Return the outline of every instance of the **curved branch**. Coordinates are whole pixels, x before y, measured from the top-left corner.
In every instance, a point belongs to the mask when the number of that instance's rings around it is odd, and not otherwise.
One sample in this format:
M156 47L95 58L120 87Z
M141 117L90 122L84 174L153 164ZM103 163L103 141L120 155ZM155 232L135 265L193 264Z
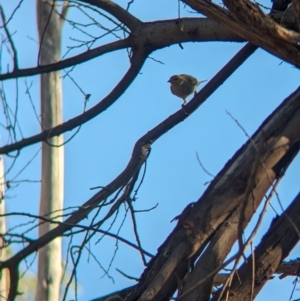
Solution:
M29 245L6 261L0 263L0 269L15 267L19 262L51 241L55 238L62 235L62 234L71 229L79 222L85 218L94 209L102 202L106 200L107 198L121 187L124 187L140 169L147 157L147 154L150 147L138 141L135 145L131 159L122 173L118 176L109 184L92 197L76 211L62 224L60 224L55 228L31 243Z
M146 36L148 44L153 47L152 51L180 43L191 42L221 41L240 42L244 42L245 39L234 31L232 29L220 24L224 21L220 16L220 21L216 18L219 23L207 18L181 18L179 23L183 26L184 30L178 26L178 19L174 19L143 23L143 28L136 33L137 37ZM143 45L143 41L131 37L125 39L113 42L96 48L64 60L52 64L29 68L16 70L5 74L0 74L0 80L5 80L15 78L40 74L59 70L79 64L109 52L133 46L137 48ZM290 11L288 12L276 12L272 13L272 18L289 28L295 29L297 26L296 16ZM221 13L228 14L227 10L223 9ZM213 14L217 13L215 10ZM203 30L198 29L203 28Z
M126 25L131 31L135 31L136 30L141 26L142 22L120 6L112 1L108 0L79 0L82 2L90 4L106 11L112 15L122 23Z
M281 263L284 258L286 258L299 241L299 236L295 228L295 227L299 229L300 225L299 212L300 214L300 193L297 195L289 206L281 215L274 218L268 230L255 250L254 254L249 256L234 275L230 288L228 299L236 301L239 300L247 300L252 292L252 281L254 281L254 299L274 273L278 273L281 268L286 268L288 264ZM299 262L296 261L294 268L291 272L299 276ZM219 292L218 290L212 300L224 300L227 298L219 298ZM255 258L254 262L255 266L253 278L249 276L253 274L253 258Z
M104 54L110 52L126 48L131 46L131 43L128 37L125 39L116 41L100 46L96 48L58 62L52 64L42 65L37 67L22 69L15 70L11 72L3 74L0 74L0 81L15 78L35 75L59 70L76 65L76 64L80 64L87 61Z
M77 228L83 230L88 230L106 235L122 242L144 254L149 257L152 258L155 256L143 249L140 245L136 245L128 240L116 234L111 233L111 232L99 229L94 227L94 225L88 226L78 224L74 225L67 224L66 222L63 222L44 216L21 212L12 212L1 215L0 216L0 217L13 216L24 216L36 219L54 224L61 225L72 226L73 228ZM7 236L17 236L21 238L26 240L26 242L32 243L36 240L29 238L28 238L23 235L11 235L8 233L4 234Z
M145 55L140 57L137 55L134 59L130 68L124 77L109 95L91 109L80 115L60 125L48 130L46 130L39 134L24 139L20 141L0 148L0 154L5 154L39 142L44 141L55 136L71 130L95 117L105 110L124 92L140 70L145 60ZM234 72L239 65L244 62L244 60L256 50L256 47L248 43L239 54L218 73L201 91L204 100L211 95L216 88L215 85L223 81ZM189 102L186 109L189 114L198 108L198 107L203 101ZM177 113L183 112L180 109ZM152 141L158 138L153 137Z
M300 36L299 33L285 28L279 24L274 21L271 17L267 15L256 5L247 0L225 0L224 3L232 13L236 19L240 21L242 25L246 25L248 29L250 27L253 32L261 36L263 34L276 40L280 39L291 44L298 44L300 40Z
M110 106L122 95L132 82L138 74L142 67L148 55L142 51L138 51L135 55L130 67L127 72L121 80L111 92L109 95L108 95L92 108L88 110L82 114L77 116L62 124L52 128L48 130L45 130L39 134L24 139L18 142L0 148L0 153L6 154L13 151L18 150L24 147L38 142L45 141L55 136L61 135L64 132L72 130L77 127L85 123L98 115L105 110Z
M176 125L184 120L197 109L201 104L205 102L207 98L215 92L218 87L223 84L226 79L245 62L245 60L255 52L257 48L256 46L250 43L248 43L216 74L206 85L205 85L187 105L183 106L183 109L178 111L172 115L156 127L147 133L147 139L152 142L159 138L163 134L168 131Z
M33 242L5 262L0 263L0 269L16 265L16 262L19 262L29 255L45 245L55 238L62 235L83 219L96 207L103 201L120 188L126 186L130 180L140 169L147 157L150 147L154 141L191 115L206 99L210 95L253 53L257 48L249 43L241 49L241 51L218 73L189 103L189 104L172 115L141 137L136 143L133 150L132 156L127 166L120 175L115 178L112 182L102 189L76 211L65 221L65 225L59 225L55 228L39 238L39 239Z
M137 49L142 48L146 39L149 44L153 45L152 49L144 50L145 55L140 61L134 58L133 63L127 74L116 87L111 93L99 103L91 109L84 113L60 125L36 135L22 140L18 142L0 148L0 153L8 153L32 144L43 141L71 130L95 117L110 106L127 88L140 69L146 58L146 53L181 41L176 38L179 31L182 41L193 40L203 38L203 34L200 38L192 32L191 28L197 28L197 24L205 24L210 21L207 19L182 19L185 29L183 33L178 27L176 20L170 20L162 22L148 22L143 31L143 35L144 39L132 42L130 38L108 44L57 63L38 67L20 70L11 73L0 75L0 80L22 76L26 76L46 72L54 71L62 68L71 66L77 63L81 63L94 57L109 51L115 50L131 46L132 43L136 44ZM156 36L165 36L160 32L166 30L166 25L174 31L168 30L172 34L166 39L164 38L158 43L154 36L151 41L147 33L156 29ZM211 26L215 29L215 21ZM214 30L213 37L217 36ZM228 38L228 33L223 33ZM131 75L131 72L136 73Z
M181 25L185 28L182 31L178 25L178 19L174 19L143 23L143 28L135 34L141 39L134 39L131 36L124 39L112 42L87 51L82 53L55 63L29 68L15 70L11 72L0 74L0 80L5 80L22 77L29 76L56 71L76 65L85 62L94 58L110 52L130 47L140 48L143 44L141 37L147 37L147 42L153 46L153 51L165 47L175 44L187 42L204 41L229 41L244 42L245 40L232 31L207 18L181 18ZM199 30L199 28L205 28L205 30Z
M15 300L16 297L18 292L17 292L19 280L19 262L16 263L9 267L10 283L9 292L7 300Z
M6 20L5 14L2 5L0 5L0 15L3 23L3 27L8 40L12 50L12 54L14 65L14 70L17 70L18 68L18 60L17 51L11 35L7 27L8 22Z
M238 5L236 1L228 0L224 0L224 4L235 11L236 16L234 16L227 10L211 2L202 0L181 0L185 3L197 11L203 13L208 17L236 32L244 38L254 44L262 48L276 56L300 68L300 55L299 48L300 34L292 31L290 31L277 24L267 15L266 15L253 4L250 1L240 0ZM236 17L239 14L243 17L242 21Z

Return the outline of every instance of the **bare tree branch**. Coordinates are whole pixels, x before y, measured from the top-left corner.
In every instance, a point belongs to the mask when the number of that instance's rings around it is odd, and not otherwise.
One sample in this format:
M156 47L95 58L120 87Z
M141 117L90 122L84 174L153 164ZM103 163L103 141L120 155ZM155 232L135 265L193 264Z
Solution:
M9 292L7 300L15 300L16 297L18 293L17 290L19 282L19 262L18 264L8 267L9 271L9 277L10 275L9 284Z
M293 0L292 3L292 4L295 14L296 17L298 22L298 32L300 29L300 5L299 1Z
M30 254L43 246L56 237L61 235L73 227L67 225L75 225L84 218L101 202L105 200L110 195L116 191L121 187L124 187L139 170L146 158L150 145L165 133L192 114L218 86L229 76L233 73L236 68L245 61L245 59L255 51L256 47L249 44L244 47L215 77L210 85L208 83L206 89L203 88L185 108L178 111L160 124L137 141L133 151L132 158L123 172L114 180L88 201L70 217L65 221L66 225L61 225L50 231L28 246L8 260L0 264L0 268L15 266L22 260ZM115 204L110 210L108 214L114 210L119 205ZM145 57L145 56L141 54L140 62L142 63Z
M211 273L221 266L231 250L233 245L240 237L240 228L243 230L252 216L253 210L256 210L259 202L254 203L252 202L248 203L244 201L239 207L216 232L210 243L197 262L192 272L187 276L186 283L183 290L183 294L187 296L183 299L186 301L197 299L199 301L207 300L211 294L213 285L215 285L216 278L218 275ZM246 248L252 241L261 223L267 207L273 195L280 180L277 178L275 184L266 200L257 222L253 230L245 243L241 242L239 246L239 255L236 259L235 266L244 254ZM232 275L236 272L236 268L233 268L230 274L224 282L223 291L225 291L227 287L227 283L231 281ZM248 183L254 184L250 174L250 176ZM262 157L259 149L256 156ZM244 219L241 224L240 216L243 216ZM207 277L207 274L212 274L211 277ZM246 189L245 196L247 196L247 187ZM253 175L254 170L250 171ZM202 284L198 285L201 280Z
M132 65L127 73L111 93L95 106L84 113L66 122L49 130L46 130L39 134L22 140L13 144L0 148L0 154L6 154L13 151L18 150L26 146L42 141L44 141L54 136L59 135L67 131L69 131L95 117L105 110L123 93L133 80L141 68L146 58L145 54L138 54L134 60ZM221 71L217 73L213 79L198 93L198 97L194 101L190 101L186 107L185 105L185 114L190 114L198 108L235 70L258 48L250 44L247 44ZM177 118L184 119L188 116L182 116L182 110L178 110ZM168 125L173 127L173 123Z
M182 0L194 9L204 14L208 17L233 30L240 35L254 44L266 50L276 56L300 68L300 55L298 43L300 41L300 37L299 33L290 31L275 23L270 17L266 15L256 6L250 2L242 0L238 1L229 1L224 0L224 2L231 10L235 12L235 15L215 4L213 2L201 0ZM242 17L236 17L240 12ZM239 11L243 8L246 8L242 11Z
M268 41L272 36L272 40L282 40L290 44L297 44L300 39L299 33L286 29L272 20L272 18L264 13L259 7L259 6L247 0L239 0L235 1L229 0L224 0L225 5L229 8L230 12L232 12L236 19L249 28L251 32L257 35L260 34L267 34Z
M69 5L69 1L64 1L64 2L62 6L61 13L60 11L61 21L63 22L67 15L70 7Z
M41 65L37 67L22 69L15 70L11 72L3 74L0 74L0 79L1 81L20 77L31 76L49 72L56 71L76 65L87 61L107 53L126 48L131 46L128 38L126 39L112 42L98 47L75 56L58 62L46 65Z
M12 19L14 16L16 12L21 6L24 1L25 0L20 0L16 7L14 9L10 16L6 21L6 23L5 23L1 26L0 27L0 28L4 28L3 27L8 25L8 24Z
M126 25L131 31L136 31L142 24L142 22L120 6L114 2L109 0L81 0L81 2L87 3L95 6L104 10L108 12L116 18L122 23Z
M292 260L288 262L282 262L278 267L274 273L275 274L283 274L282 278L288 276L296 276L299 274L298 271L300 262L299 259L295 259L297 260ZM138 285L133 285L135 286L128 287L119 291L114 292L110 294L100 297L96 298L90 301L103 301L112 296L116 295L121 296L123 300L127 298L126 297L130 296L130 294L137 286ZM228 277L228 274L222 273L221 274L217 274L214 279L214 285L217 286L224 284Z
M74 228L78 228L84 230L88 230L103 234L116 239L120 241L141 252L147 256L151 258L155 256L145 250L125 239L118 235L97 228L93 225L89 226L86 226L78 224L74 225L70 225L65 222L61 222L52 218L47 217L28 213L18 212L11 212L4 214L0 214L0 219L1 217L12 216L24 216L40 220L45 222L54 223L52 224L71 226ZM25 238L26 241L31 243L34 242L34 239L29 238L22 235L6 233L3 237L7 242L6 236L16 236L21 238ZM97 223L97 227L99 226Z
M130 296L130 300L137 300L141 301L148 300L157 301L172 295L177 288L177 283L174 276L175 272L182 280L188 270L189 260L194 261L206 246L219 227L229 221L231 215L239 210L241 201L245 196L246 184L250 176L252 164L256 154L256 150L252 143L257 144L262 134L265 142L261 165L256 175L255 187L252 187L253 193L248 201L249 205L246 212L246 216L251 216L276 177L280 174L282 168L281 164L289 165L290 161L285 158L290 156L289 151L298 145L300 138L300 87L285 100L261 126L246 145L241 148L212 182L200 199L196 202L184 220L179 223L174 231L160 248L157 256L150 262L137 287ZM217 268L213 275L217 273Z
M135 212L131 202L135 197L132 193L141 168L149 156L152 144L168 131L190 116L259 46L295 65L300 67L299 40L300 35L281 26L283 24L295 29L296 20L295 13L285 24L287 12L274 12L271 17L267 16L256 6L246 0L236 0L243 11L239 12L233 0L225 0L230 10L223 9L210 1L198 0L187 0L183 1L220 23L204 18L188 18L144 23L114 2L107 0L81 0L95 13L105 9L112 17L102 14L116 26L113 30L121 28L128 37L99 47L68 59L51 64L20 70L0 75L0 80L16 77L50 72L75 65L100 55L119 49L130 48L129 58L131 65L127 72L111 92L96 105L86 112L56 126L52 125L39 134L0 148L0 153L9 153L38 142L51 139L77 127L99 115L117 100L131 84L141 69L145 61L153 51L178 43L182 49L181 43L190 41L249 40L239 53L186 105L141 137L136 143L127 167L111 182L73 212L61 216L65 217L65 222L57 222L47 217L41 217L42 223L57 224L37 240L29 239L25 231L20 237L11 235L11 241L18 243L26 243L25 247L10 258L0 262L0 270L7 269L10 273L11 283L9 295L12 300L16 297L20 262L59 236L69 236L80 233L85 237L79 246L70 244L68 249L73 263L73 269L65 293L64 299L73 278L75 282L75 297L77 298L77 269L82 251L87 247L89 254L94 257L91 247L86 245L95 233L103 233L103 237L111 233L100 229L104 221L112 220L111 225L115 223L121 205L125 203L125 213L122 225L129 210L131 211L138 246L132 245L139 250L145 264L144 254L137 232L137 227L134 217ZM267 190L280 178L299 151L300 137L300 87L292 94L270 115L245 146L240 149L226 165L198 201L187 207L185 211L178 219L177 225L164 244L159 248L157 256L153 257L141 277L137 286L109 296L107 301L123 300L130 301L154 301L169 300L177 289L180 298L195 300L195 294L199 301L209 298L216 273L232 261L236 267L238 261L243 255L245 245L249 243L254 235L258 224L244 245L241 234L262 200ZM189 296L189 290L194 281L205 285L204 299L197 293ZM223 261L238 236L240 244L240 250L228 260ZM78 224L93 211L94 215L89 227L82 227ZM249 296L255 295L259 285L255 286L253 280L248 288L246 283L245 291L250 290ZM252 263L244 278L251 278L257 270ZM219 256L207 271L203 265L210 262L212 255ZM289 216L285 216L299 237L298 227ZM222 287L225 291L227 282L234 280L232 271ZM105 205L104 217L97 215ZM89 20L93 24L100 24L91 16ZM196 267L192 270L191 265L199 258ZM107 276L113 259L107 269L103 269ZM37 227L27 223L27 229ZM278 264L280 256L273 254ZM111 29L99 27L107 33ZM91 36L93 44L98 37ZM279 20L281 25L275 24L274 19ZM196 274L196 269L200 270L200 274ZM128 6L134 1L128 1ZM126 200L130 208L126 207Z
M26 247L20 252L16 254L6 261L1 263L0 264L0 269L7 268L11 271L14 271L22 260L48 243L56 237L61 236L65 232L69 230L80 221L86 217L91 211L97 207L99 203L107 199L107 197L124 185L137 173L147 157L148 148L150 146L138 140L135 147L130 161L124 171L113 181L89 200L69 218L64 222L67 224L61 224L38 239ZM14 296L16 292L13 283L17 282L11 282L11 284L9 296Z
M14 43L12 39L12 36L9 31L7 27L7 23L2 5L0 5L0 15L3 23L3 27L5 31L7 38L11 47L13 53L13 57L14 67L13 69L14 71L18 69L18 60L17 51Z
M0 80L5 80L9 79L46 73L63 69L85 62L94 58L110 52L126 48L137 48L142 46L143 42L142 37L147 37L149 43L154 47L152 51L175 44L196 41L227 41L244 42L245 40L234 32L215 22L206 18L184 18L179 21L185 30L181 30L178 24L178 19L158 21L156 22L147 22L143 23L143 27L137 33L140 37L135 38L131 37L109 43L87 51L80 54L49 65L44 65L36 67L16 70L8 73L0 74ZM169 36L164 36L165 32L167 32ZM205 28L205 30L199 30L199 28Z
M249 296L251 292L252 281L254 281L255 288L254 293L254 297L255 297L274 273L278 273L280 270L280 266L284 268L290 264L287 263L281 264L282 260L287 256L299 240L299 236L294 227L286 217L286 214L300 230L300 192L282 215L274 219L268 231L262 239L255 251L255 279L249 278L252 262L252 257L251 255L238 270L238 277L235 276L229 292L230 300L233 301L241 300L241 296ZM300 261L291 263L296 271ZM219 300L218 298L219 294L217 294L212 300L214 301ZM220 299L225 300L225 298Z
M104 98L96 105L92 108L70 120L60 125L56 126L49 130L45 130L41 133L36 135L29 138L24 139L16 143L0 148L0 154L3 150L3 153L8 153L38 142L45 141L53 137L61 134L67 131L69 131L81 125L95 117L105 110L111 105L122 95L138 74L144 63L146 59L147 55L143 53L138 52L133 60L131 65L127 72L121 80L111 92L111 93Z

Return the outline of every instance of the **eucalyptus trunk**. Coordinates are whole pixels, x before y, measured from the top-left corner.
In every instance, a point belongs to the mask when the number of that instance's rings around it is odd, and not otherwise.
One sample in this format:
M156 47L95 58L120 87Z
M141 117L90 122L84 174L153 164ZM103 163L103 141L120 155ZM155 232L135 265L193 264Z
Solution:
M58 220L61 220L55 216L62 214L58 211L63 208L64 180L64 158L63 135L49 139L42 143L42 179L40 205L39 215ZM62 21L56 10L55 3L39 0L37 0L37 21L39 37L39 64L44 65L53 63L59 61L61 56L61 43ZM60 286L62 271L61 238L57 238L41 249L40 248L38 259L38 275L36 301L58 301L60 293ZM57 125L62 123L62 85L59 71L40 75L40 90L41 122L42 130L49 129ZM57 225L49 223L42 223L39 228L39 235L42 236Z

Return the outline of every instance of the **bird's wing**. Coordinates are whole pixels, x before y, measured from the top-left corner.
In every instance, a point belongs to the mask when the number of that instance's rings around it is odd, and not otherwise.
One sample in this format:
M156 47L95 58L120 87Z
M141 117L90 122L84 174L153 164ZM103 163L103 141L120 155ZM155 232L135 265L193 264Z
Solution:
M192 84L194 85L198 85L198 80L194 77L190 75L186 74L180 74L182 75L179 75L183 77Z

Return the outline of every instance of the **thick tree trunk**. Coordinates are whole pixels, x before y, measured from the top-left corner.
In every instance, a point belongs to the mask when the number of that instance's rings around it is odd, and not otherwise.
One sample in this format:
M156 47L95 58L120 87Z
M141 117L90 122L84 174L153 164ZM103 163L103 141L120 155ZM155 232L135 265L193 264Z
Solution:
M62 209L63 201L64 152L63 146L59 146L63 143L63 137L59 136L48 140L49 143L42 143L42 180L40 206L40 215L47 215L52 212L56 212L50 215L53 218L61 213L57 211ZM39 251L38 268L38 277L36 301L58 301L59 297L61 276L61 238L57 238ZM62 24L59 16L50 2L37 0L37 18L40 48L40 52L39 63L42 65L49 64L60 60L61 40L61 30ZM60 76L60 72L54 72L41 75L40 91L41 111L41 119L42 129L48 129L62 123L62 86ZM39 235L41 236L56 226L47 222L39 226Z
M159 249L157 255L151 261L141 277L138 285L131 292L125 300L154 301L160 301L170 298L174 293L176 289L182 289L181 300L208 300L217 270L225 259L234 243L241 235L240 230L244 229L271 186L274 180L281 176L283 171L287 168L299 150L300 128L300 89L297 89L270 115L248 142L235 155L215 178L206 191L197 202L186 208L178 220L178 224L173 232ZM187 293L192 286L202 281L203 285L191 293ZM192 272L188 269L200 253L201 255Z
M299 241L300 217L300 192L281 216L274 219L269 229L256 249L253 256L250 256L239 269L237 273L235 273L234 278L230 287L228 296L230 301L242 301L251 300L251 294L255 298L266 283L272 276L284 258L288 256L289 253ZM225 293L221 299L218 293L212 300L214 301L221 300L225 301L226 299ZM254 256L255 262L253 266L252 259ZM253 279L253 274L255 278Z

